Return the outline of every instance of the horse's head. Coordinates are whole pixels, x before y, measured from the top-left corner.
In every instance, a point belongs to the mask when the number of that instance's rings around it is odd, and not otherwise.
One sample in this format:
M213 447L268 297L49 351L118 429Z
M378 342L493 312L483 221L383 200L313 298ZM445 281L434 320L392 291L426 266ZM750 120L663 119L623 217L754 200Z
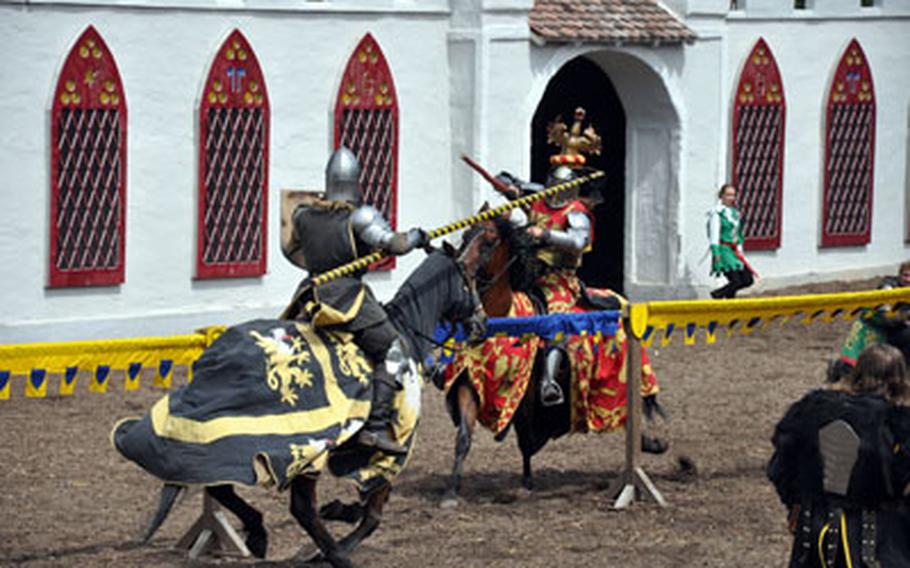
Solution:
M474 226L463 235L461 246L457 249L447 245L444 249L448 255L452 257L462 278L462 291L464 295L452 303L450 311L446 315L450 321L459 321L464 324L470 340L476 340L484 335L486 324L486 317L480 297L479 284L500 244L501 240L493 222L487 221Z
M486 313L490 316L503 317L508 315L512 304L512 294L517 291L527 292L541 274L539 262L536 256L536 241L527 234L524 226L518 226L510 219L499 217L478 224L466 233L464 248L474 242L472 239L481 239L478 243L476 285Z

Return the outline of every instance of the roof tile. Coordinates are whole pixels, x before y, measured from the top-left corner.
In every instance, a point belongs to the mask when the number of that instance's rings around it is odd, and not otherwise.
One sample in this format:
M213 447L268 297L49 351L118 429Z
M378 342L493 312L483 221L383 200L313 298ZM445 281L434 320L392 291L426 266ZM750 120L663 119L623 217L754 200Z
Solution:
M668 43L693 42L697 35L681 21L654 0L535 0L535 4L529 15L529 24L533 32L548 41L567 42L584 40L598 42L652 43L657 40Z

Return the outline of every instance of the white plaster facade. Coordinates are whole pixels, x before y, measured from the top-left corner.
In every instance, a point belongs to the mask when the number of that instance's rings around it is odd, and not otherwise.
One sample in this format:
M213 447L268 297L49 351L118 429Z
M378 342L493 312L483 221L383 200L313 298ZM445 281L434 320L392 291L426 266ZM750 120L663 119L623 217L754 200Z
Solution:
M8 50L0 65L0 260L7 273L0 283L0 343L185 333L200 326L276 315L302 275L282 257L277 239L280 188L320 188L331 142L332 114L341 74L354 46L367 31L377 39L394 74L400 109L398 225L434 227L466 214L494 195L457 158L463 151L495 170L505 169L528 176L531 119L549 80L568 61L583 54L600 66L614 84L626 113L625 289L632 298L691 297L714 284L707 274L704 214L729 172L731 102L741 64L758 38L765 37L780 67L788 104L784 174L782 244L779 250L750 255L768 287L813 279L888 272L906 257L910 89L910 2L882 0L873 8L859 8L859 0L815 0L813 9L795 11L786 0L738 0L739 10L730 10L730 0L669 0L664 2L700 36L693 44L637 46L544 43L528 29L529 0L0 0L0 33ZM50 108L59 70L74 41L88 25L94 25L111 49L120 70L129 107L126 236L126 281L117 287L47 289ZM267 82L271 106L268 272L259 278L194 281L198 99L214 52L233 28L239 28L254 48ZM842 50L853 36L858 38L870 62L876 89L877 127L872 240L869 246L819 249L825 97ZM369 276L377 295L386 299L421 256L402 258L394 273Z

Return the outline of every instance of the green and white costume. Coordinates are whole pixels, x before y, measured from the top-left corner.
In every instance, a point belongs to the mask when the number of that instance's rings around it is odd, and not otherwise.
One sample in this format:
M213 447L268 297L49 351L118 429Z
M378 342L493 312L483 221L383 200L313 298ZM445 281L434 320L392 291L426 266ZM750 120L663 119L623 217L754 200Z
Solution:
M711 275L717 275L745 268L741 249L743 240L741 218L739 211L733 207L726 206L719 201L715 208L708 212L708 235L712 257Z

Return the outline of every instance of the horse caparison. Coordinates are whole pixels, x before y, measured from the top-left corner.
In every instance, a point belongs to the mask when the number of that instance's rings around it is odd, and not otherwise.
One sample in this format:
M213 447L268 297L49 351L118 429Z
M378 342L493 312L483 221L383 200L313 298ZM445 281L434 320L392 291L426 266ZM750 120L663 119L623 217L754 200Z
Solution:
M515 294L526 294L531 299L537 314L545 313L545 304L536 296L532 287L545 268L535 257L535 242L522 228L516 227L503 219L497 219L476 230L495 230L501 238L488 263L478 277L482 302L488 317L505 317L509 315ZM514 427L523 462L522 485L529 490L534 486L531 464L532 457L544 447L548 441L562 436L570 431L571 409L568 403L545 407L537 397L537 385L543 371L543 349L537 349L530 381L509 425L496 435L496 441L503 441L510 427ZM465 459L469 453L480 409L480 399L465 370L455 378L447 395L447 406L456 428L454 460L451 474L443 501L444 505L457 503ZM660 439L642 436L643 450L658 454L666 450L666 444ZM564 393L569 393L570 371L565 363L557 378ZM656 396L651 396L646 402L647 417L651 418L655 410L660 416L665 417L663 410L656 402Z
M400 332L410 353L422 358L432 346L429 341L439 320L465 321L474 316L479 308L474 280L489 258L495 244L489 241L497 236L488 232L477 232L466 238L458 251L451 249L433 252L405 281L391 302L386 306L390 319ZM319 512L316 498L317 476L299 475L290 480L290 512L319 548L315 559L325 560L335 568L350 568L354 566L349 556L352 550L378 527L381 521L383 508L391 492L391 485L387 480L360 495L362 502L352 507L354 514L346 519L360 523L348 534L338 541L327 531ZM248 549L259 558L266 555L268 539L261 513L239 496L232 485L218 485L205 488L208 494L242 521ZM182 487L165 483L157 512L144 538L148 541L166 517ZM323 509L328 513L339 510L336 503Z

